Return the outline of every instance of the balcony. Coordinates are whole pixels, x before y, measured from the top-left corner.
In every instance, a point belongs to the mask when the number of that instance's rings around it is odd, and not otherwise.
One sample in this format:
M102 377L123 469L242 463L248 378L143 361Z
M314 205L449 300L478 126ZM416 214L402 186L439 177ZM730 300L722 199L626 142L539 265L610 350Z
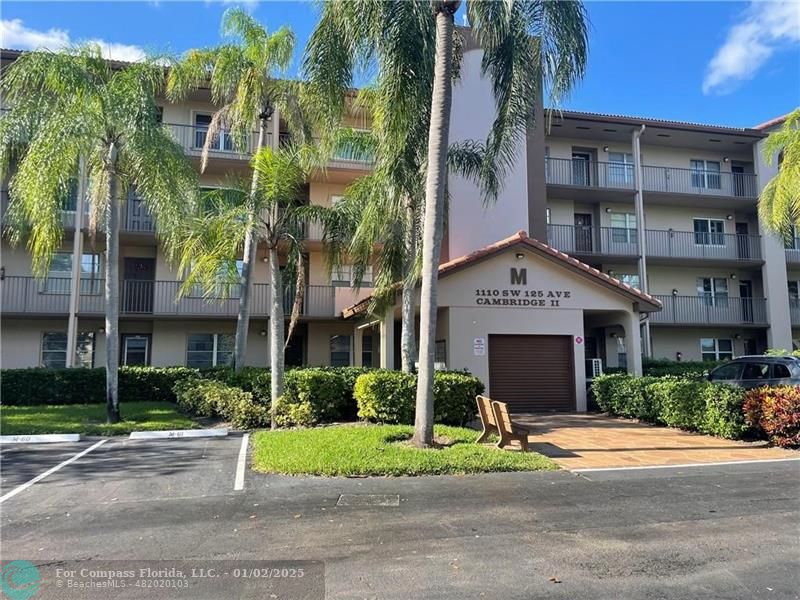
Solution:
M205 299L199 286L195 292L178 299L178 292L183 282L177 281L151 281L125 280L120 283L120 314L124 316L235 318L238 312L239 296L236 284L229 289L227 297ZM0 283L2 290L2 314L7 315L64 315L68 314L71 283L70 278L48 278L43 280L22 276L6 276ZM356 302L358 294L349 289L330 286L311 285L306 287L301 316L315 318L334 318L340 315L342 308ZM79 303L79 313L83 315L104 315L104 279L82 279ZM251 304L251 316L265 318L269 316L270 304L270 290L267 284L253 284ZM287 289L284 300L284 310L288 319L293 305L294 293ZM363 290L362 295L371 290Z
M699 170L683 168L651 166L643 166L643 187L645 191L673 194L683 194L705 196L715 196L734 197L755 199L758 195L757 179L755 174L735 173L707 170Z
M697 196L726 197L754 199L758 196L757 176L752 174L645 165L642 168L642 186L644 191ZM628 163L612 162L601 162L592 160L546 157L546 184L571 188L634 191L634 165Z
M244 152L240 152L234 145L229 130L222 129L216 139L209 147L209 156L234 160L249 160L257 149L259 132L255 131L248 138ZM203 149L208 131L208 127L185 124L165 123L162 125L167 129L174 139L184 150L188 154L194 156L200 156ZM265 139L265 145L271 145L271 133L266 132Z
M669 230L649 230L645 231L648 258L657 258L753 262L761 261L760 235L723 234ZM639 256L639 247L636 230L625 228L560 225L550 224L548 228L548 243L553 247L569 254L635 258Z
M790 298L789 301L790 313L791 325L793 326L800 327L800 299L796 299Z
M790 241L785 250L785 254L787 263L794 265L800 264L800 237L795 237Z
M694 296L655 295L662 303L663 307L660 312L651 313L650 320L652 324L668 325L711 326L715 325L746 326L767 326L766 299L762 298L743 298L737 297L719 298L710 298Z

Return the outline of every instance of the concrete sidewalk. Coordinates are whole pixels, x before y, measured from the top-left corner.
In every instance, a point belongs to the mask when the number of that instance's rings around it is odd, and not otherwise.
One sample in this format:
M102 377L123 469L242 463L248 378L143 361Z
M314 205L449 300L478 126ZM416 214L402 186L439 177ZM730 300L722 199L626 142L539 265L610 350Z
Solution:
M531 428L532 432L529 440L531 449L552 458L563 467L570 469L673 465L795 458L800 458L800 452L771 447L765 442L740 442L622 419L592 414L543 414L535 415L515 416L515 420Z

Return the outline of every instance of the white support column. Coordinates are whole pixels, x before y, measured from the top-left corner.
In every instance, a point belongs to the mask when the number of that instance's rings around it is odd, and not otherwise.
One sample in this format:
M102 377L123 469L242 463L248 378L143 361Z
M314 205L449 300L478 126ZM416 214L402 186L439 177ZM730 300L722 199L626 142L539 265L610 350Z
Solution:
M279 138L280 130L280 111L275 107L271 120L271 144L270 144L273 149L278 149L280 142Z
M380 367L386 369L394 369L394 307L391 307L383 318L380 323Z
M357 326L354 330L353 339L353 366L358 367L363 367L363 329Z
M77 199L74 223L73 252L69 306L66 357L66 368L74 367L77 345L77 325L80 297L81 267L83 240L82 226L87 189L85 159L81 156L79 164Z
M642 342L640 334L640 318L638 310L635 309L626 314L626 323L624 323L625 333L625 345L627 360L627 367L628 373L638 376L642 376Z
M638 272L641 291L648 293L648 281L647 276L645 222L643 202L643 178L640 137L646 128L643 123L640 128L632 130L632 144L634 164L635 210L637 237L639 247L638 266ZM643 349L646 356L651 356L650 328L648 319L641 328ZM640 328L637 325L637 336Z

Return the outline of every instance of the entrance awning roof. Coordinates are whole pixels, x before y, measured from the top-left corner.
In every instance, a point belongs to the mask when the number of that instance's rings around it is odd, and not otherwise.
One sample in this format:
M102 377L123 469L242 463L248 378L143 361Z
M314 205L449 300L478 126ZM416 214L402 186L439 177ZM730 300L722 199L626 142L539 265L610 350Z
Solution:
M643 312L653 312L661 310L661 302L656 298L639 290L533 238L528 237L527 232L520 230L514 235L484 247L474 252L451 260L439 266L438 275L440 279L490 257L515 247L523 247L556 264L624 296L630 300L639 303L639 310ZM350 318L365 313L373 297L369 296L342 311L343 318Z

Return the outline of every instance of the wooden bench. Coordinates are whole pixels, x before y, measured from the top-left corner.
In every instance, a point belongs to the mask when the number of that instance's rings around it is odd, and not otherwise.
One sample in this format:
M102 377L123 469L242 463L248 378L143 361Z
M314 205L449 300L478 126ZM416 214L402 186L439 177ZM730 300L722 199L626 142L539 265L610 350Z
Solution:
M494 420L500 440L497 444L497 447L504 448L509 445L514 440L518 441L521 447L522 451L528 451L528 440L529 430L521 425L513 422L509 413L507 404L499 401L492 401L491 403Z
M483 428L483 431L475 443L482 443L488 440L490 435L499 433L495 420L491 404L492 403L491 399L478 394L476 398L479 414Z

